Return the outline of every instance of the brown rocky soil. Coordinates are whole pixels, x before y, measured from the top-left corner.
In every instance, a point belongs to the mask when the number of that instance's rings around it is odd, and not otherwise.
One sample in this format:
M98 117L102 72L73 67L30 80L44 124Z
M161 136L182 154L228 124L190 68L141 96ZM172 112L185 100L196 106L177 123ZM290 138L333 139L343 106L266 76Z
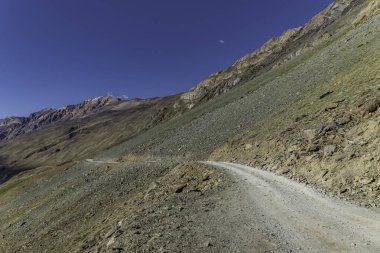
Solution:
M375 207L380 207L380 103L380 89L375 87L366 93L355 97L327 99L335 93L331 90L320 94L318 100L328 100L320 109L304 114L302 113L295 117L293 122L285 126L278 122L278 132L267 135L268 139L261 139L262 135L254 133L259 132L260 126L253 133L244 133L214 153L210 158L215 159L228 159L234 161L243 161L255 166L274 171L296 180L314 185L327 192L331 192L344 198L351 199L363 204ZM281 112L277 117L281 119ZM265 121L261 127L266 125Z
M151 164L142 162L132 165L120 164L79 164L61 172L24 192L11 188L0 193L1 200L13 194L1 208L3 211L10 208L14 211L5 215L0 219L0 252L7 252L79 252L180 252L184 250L189 252L222 247L221 243L214 246L212 242L214 236L221 233L208 231L213 228L224 230L225 226L213 218L213 212L220 204L218 200L232 184L225 174L211 167L195 163L176 164L170 163L159 163ZM29 178L19 174L15 179L25 182ZM21 201L22 205L17 205Z

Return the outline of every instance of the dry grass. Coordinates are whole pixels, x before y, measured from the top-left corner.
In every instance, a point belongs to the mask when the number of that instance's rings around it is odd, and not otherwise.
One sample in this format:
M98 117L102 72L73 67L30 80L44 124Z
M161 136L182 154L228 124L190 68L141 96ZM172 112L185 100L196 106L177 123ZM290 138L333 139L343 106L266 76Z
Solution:
M360 12L358 16L353 23L353 24L355 27L359 25L368 19L373 16L380 11L380 0L371 0L366 8L365 8Z

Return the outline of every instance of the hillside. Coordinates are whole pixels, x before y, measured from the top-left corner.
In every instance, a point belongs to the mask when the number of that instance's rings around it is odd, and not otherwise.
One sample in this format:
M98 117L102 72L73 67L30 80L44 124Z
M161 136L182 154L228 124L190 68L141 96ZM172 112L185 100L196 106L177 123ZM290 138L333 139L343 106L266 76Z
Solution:
M228 69L215 73L191 90L173 97L143 101L138 110L142 109L150 116L144 117L138 117L138 122L132 120L129 130L119 131L124 133L117 136L109 137L113 141L108 141L107 145L102 145L105 139L103 135L97 133L101 126L110 122L117 124L123 124L124 120L135 115L129 106L124 110L114 110L113 107L123 108L123 104L136 104L131 101L123 102L111 97L102 97L85 101L79 104L57 109L47 109L32 114L26 118L11 117L0 121L0 136L4 139L10 139L38 129L48 127L44 130L12 142L0 143L0 147L6 147L0 158L1 163L13 167L27 167L46 164L47 160L56 164L82 159L86 155L93 154L122 142L141 131L146 130L160 122L165 121L203 104L209 100L227 92L233 87L250 86L234 93L239 96L238 92L248 92L268 83L278 71L287 71L301 62L303 58L309 57L318 49L326 46L340 35L354 23L360 10L366 6L362 1L349 1L336 1L325 10L317 15L303 27L285 32L282 36L273 38L258 49L240 59ZM68 132L73 131L77 134L79 130L82 134L86 131L86 136L94 142L89 142L82 138L80 142L91 144L91 150L78 157L66 153L54 154L55 150L65 150L59 147L54 149L55 146L66 146L67 142L60 143L68 136L73 136ZM236 98L229 94L221 104L216 104L214 108L229 102ZM21 145L24 153L16 158L12 156ZM145 110L145 105L153 105L154 111ZM39 162L41 155L50 157ZM58 128L53 127L56 122L62 123ZM251 82L258 75L259 81ZM122 121L117 115L124 114ZM109 130L112 135L119 133ZM198 115L196 111L188 115ZM271 72L276 73L268 78ZM89 126L96 131L88 130ZM302 57L295 57L302 53ZM77 150L71 147L70 151ZM34 156L31 162L30 156ZM108 116L106 112L111 112Z
M112 98L99 98L61 109L44 110L27 118L10 118L0 121L1 140L0 145L1 183L0 190L0 246L1 252L108 252L251 252L253 248L260 252L304 252L308 250L325 249L317 252L372 252L380 247L374 238L370 244L360 241L354 243L342 237L342 245L330 238L323 237L325 229L316 224L302 232L312 241L315 248L307 248L288 231L285 223L275 223L270 211L247 206L252 200L244 183L232 173L198 162L203 160L226 161L250 165L300 182L326 193L378 211L380 204L380 142L380 53L380 15L377 1L337 0L303 27L290 30L239 60L228 69L215 73L188 92L168 97L143 100L122 101ZM262 203L271 203L269 198Z

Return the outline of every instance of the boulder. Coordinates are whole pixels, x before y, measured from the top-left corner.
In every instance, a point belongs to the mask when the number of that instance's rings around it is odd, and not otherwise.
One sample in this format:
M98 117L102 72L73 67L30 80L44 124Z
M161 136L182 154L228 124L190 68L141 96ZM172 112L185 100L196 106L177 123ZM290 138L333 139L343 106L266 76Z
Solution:
M317 129L306 129L305 131L304 129L304 133L303 131L305 138L306 136L306 139L310 141L316 138L319 133L319 130Z
M365 185L366 185L370 184L375 181L373 178L361 178L359 181L360 184Z
M324 150L324 155L325 157L330 156L332 156L335 152L337 148L336 145L327 145L326 147L325 145L323 152Z

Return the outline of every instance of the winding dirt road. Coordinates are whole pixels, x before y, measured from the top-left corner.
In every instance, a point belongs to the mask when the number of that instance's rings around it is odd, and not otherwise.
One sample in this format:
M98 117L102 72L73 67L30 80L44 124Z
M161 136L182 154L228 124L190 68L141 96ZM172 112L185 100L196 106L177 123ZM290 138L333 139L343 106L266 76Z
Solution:
M380 212L356 206L341 200L327 197L306 186L269 172L238 164L209 161L205 163L216 167L226 169L238 178L238 181L242 182L249 195L250 203L246 203L253 207L254 212L260 213L264 223L273 224L273 236L286 240L286 244L291 246L294 252L355 252L368 253L380 252Z

